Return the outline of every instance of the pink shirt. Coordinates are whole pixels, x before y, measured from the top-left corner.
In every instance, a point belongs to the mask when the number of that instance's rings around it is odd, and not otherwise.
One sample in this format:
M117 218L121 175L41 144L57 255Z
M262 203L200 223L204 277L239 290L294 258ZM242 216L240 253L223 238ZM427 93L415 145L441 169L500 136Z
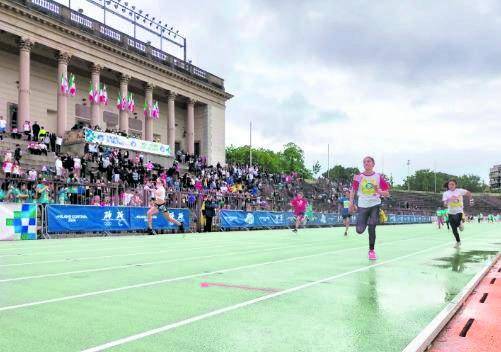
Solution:
M305 213L308 202L305 198L300 198L296 196L291 202L291 205L294 209L294 214L297 215L304 213Z

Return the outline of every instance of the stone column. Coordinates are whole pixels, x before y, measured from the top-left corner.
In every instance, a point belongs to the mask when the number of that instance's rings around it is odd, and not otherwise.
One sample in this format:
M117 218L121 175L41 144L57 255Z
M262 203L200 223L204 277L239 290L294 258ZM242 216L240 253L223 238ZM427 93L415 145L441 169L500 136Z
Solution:
M93 128L97 125L103 128L103 123L101 107L99 102L97 103L91 102L91 125ZM91 83L93 91L99 91L100 85L100 76L101 66L94 63L91 67Z
M175 93L171 91L168 96L168 117L167 115L168 122L167 127L168 125L168 143L170 147L171 156L175 157L175 140L176 136L175 119L175 101L176 93Z
M151 117L147 116L145 118L145 140L149 141L153 141L153 120ZM145 100L148 107L152 107L153 103L153 90L154 86L150 83L146 83L145 86Z
M61 91L61 77L66 77L69 84L69 78L67 72L67 67L71 57L68 53L64 52L60 52L56 55L58 62L58 74L57 79L59 83L58 85L57 100L57 136L63 137L66 131L67 121L67 108L68 98L66 94Z
M190 98L188 102L187 114L186 127L186 134L187 152L190 156L194 154L194 106L196 101L195 100Z
M129 116L129 112L127 109L123 111L119 111L119 130L124 132L128 134L129 126L128 122ZM120 78L120 91L121 97L127 99L128 91L128 82L130 78L130 76L126 75L121 75Z
M18 108L18 114L17 127L22 134L23 128L24 121L30 121L30 55L31 49L34 43L29 39L22 38L18 41L18 45L20 52L19 65L20 63L19 74Z

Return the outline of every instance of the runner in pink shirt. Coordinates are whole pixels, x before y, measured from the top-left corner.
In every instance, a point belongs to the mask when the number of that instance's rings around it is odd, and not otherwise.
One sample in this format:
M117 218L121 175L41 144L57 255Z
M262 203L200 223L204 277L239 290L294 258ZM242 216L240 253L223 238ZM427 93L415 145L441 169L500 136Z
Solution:
M298 192L295 198L294 197L290 203L293 208L293 211L296 219L295 223L295 227L292 232L297 232L300 224L304 221L306 209L308 205L308 201L304 198L301 192Z
M363 159L364 168L364 172L354 176L352 187L350 194L350 211L353 212L357 209L353 201L356 193L358 200L358 206L356 230L358 234L362 234L368 226L369 240L369 249L368 256L370 260L376 260L377 258L374 248L375 247L376 233L375 229L379 221L379 214L381 203L381 197L389 197L389 185L381 174L374 172L375 161L372 157L368 156Z

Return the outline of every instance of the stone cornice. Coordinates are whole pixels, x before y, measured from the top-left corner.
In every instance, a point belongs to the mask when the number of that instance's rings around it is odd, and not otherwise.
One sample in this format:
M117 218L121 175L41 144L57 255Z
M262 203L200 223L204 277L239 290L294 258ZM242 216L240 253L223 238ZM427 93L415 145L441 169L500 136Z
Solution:
M119 55L124 58L139 64L153 69L161 73L187 83L226 100L230 99L234 96L221 89L214 88L209 85L191 78L187 76L174 71L167 67L162 67L162 65L129 51L123 49L118 45L94 37L84 32L60 22L45 15L29 9L20 4L7 1L0 1L0 7L19 14L35 21L51 27L60 31L64 34L71 36L79 40L82 40ZM74 56L79 56L75 52Z

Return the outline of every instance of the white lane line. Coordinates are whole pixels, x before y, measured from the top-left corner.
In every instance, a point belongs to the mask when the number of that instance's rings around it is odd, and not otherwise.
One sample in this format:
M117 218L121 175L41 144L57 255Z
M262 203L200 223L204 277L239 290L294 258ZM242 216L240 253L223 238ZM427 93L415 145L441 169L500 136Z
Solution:
M153 335L161 333L202 320L216 316L274 298L288 294L314 286L322 283L331 281L376 267L394 262L442 247L451 244L449 243L442 244L392 259L359 268L312 282L297 286L274 293L268 294L263 296L219 309L183 320L137 334L116 340L94 347L83 350L81 352L97 352L128 343Z
M367 245L354 247L339 250L335 250L312 254L287 258L259 263L246 265L235 267L193 274L171 278L131 285L121 287L90 292L51 299L31 302L8 306L0 307L0 312L41 305L88 297L111 293L132 289L147 287L199 277L225 273L246 269L249 269L274 264L304 259L353 250L367 248ZM390 244L397 242L405 241L411 239L404 239L385 243Z
M129 268L137 266L145 266L175 262L182 261L187 261L199 259L207 259L219 257L223 257L235 255L246 254L257 252L265 252L277 250L289 249L293 248L302 249L306 247L311 247L320 246L320 244L312 244L308 245L295 245L274 247L270 248L265 245L261 246L251 247L252 249L241 251L200 256L195 256L184 258L176 258L165 260L148 262L125 264L93 269L84 269L80 270L46 274L34 275L4 279L0 279L0 283L20 281L32 279L36 279L76 274L96 272L106 271Z
M140 255L149 254L157 254L168 253L174 251L186 251L209 250L221 248L227 248L231 249L232 245L224 244L219 244L221 245L211 247L189 248L173 248L169 247L165 250L150 252L144 252L128 253L108 255L100 256L96 256L76 258L68 258L62 259L41 261L16 263L0 264L0 267L9 267L29 265L58 263L77 262L89 260L100 259L106 259L118 257L123 257ZM325 239L320 239L322 240L317 240L305 242L302 242L301 245L307 245L321 243L325 243ZM245 244L249 244L249 242L245 242ZM260 241L255 243L261 243Z

